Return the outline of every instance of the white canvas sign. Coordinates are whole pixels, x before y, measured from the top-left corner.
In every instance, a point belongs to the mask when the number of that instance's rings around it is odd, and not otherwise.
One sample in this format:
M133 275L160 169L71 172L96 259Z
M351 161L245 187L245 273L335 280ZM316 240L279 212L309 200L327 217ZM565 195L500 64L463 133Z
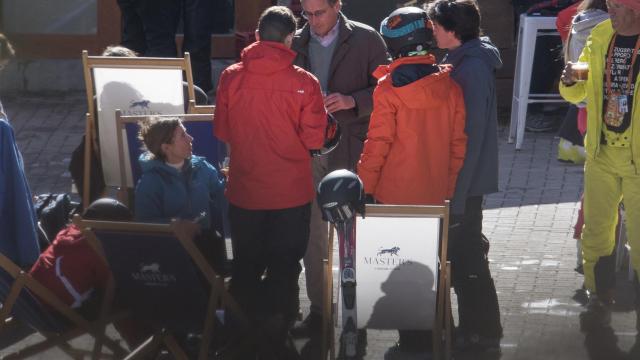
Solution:
M105 179L107 186L120 186L120 169L116 131L115 110L120 109L123 115L141 115L180 114L184 113L184 105L181 69L134 69L112 68L97 68L93 70L95 83L100 152ZM131 167L127 156L125 156L125 169L127 169L127 186L132 186ZM125 138L125 155L128 148Z
M356 292L358 328L387 329L406 329L423 330L432 329L436 311L437 267L438 259L439 218L382 217L357 218L356 237L356 273L357 281Z

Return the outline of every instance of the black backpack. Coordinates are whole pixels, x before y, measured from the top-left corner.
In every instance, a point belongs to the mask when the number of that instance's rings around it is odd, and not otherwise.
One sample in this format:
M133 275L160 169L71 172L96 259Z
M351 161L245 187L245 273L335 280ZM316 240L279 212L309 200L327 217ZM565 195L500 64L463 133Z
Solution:
M43 252L48 245L55 237L59 231L66 227L71 217L75 212L79 203L72 202L69 194L54 194L48 193L34 196L34 207L38 221L39 232L38 232L41 249Z

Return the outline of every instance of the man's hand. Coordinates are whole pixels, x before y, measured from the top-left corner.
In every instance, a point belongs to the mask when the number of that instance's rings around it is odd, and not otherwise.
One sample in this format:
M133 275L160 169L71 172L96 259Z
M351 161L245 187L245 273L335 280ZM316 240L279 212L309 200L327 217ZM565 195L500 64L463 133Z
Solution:
M573 65L571 62L567 62L563 71L560 79L562 83L566 86L571 86L575 84L577 80L574 73L572 66Z
M324 104L326 108L329 113L333 113L342 110L346 110L354 108L356 105L354 98L351 96L345 95L338 93L331 93L324 98Z

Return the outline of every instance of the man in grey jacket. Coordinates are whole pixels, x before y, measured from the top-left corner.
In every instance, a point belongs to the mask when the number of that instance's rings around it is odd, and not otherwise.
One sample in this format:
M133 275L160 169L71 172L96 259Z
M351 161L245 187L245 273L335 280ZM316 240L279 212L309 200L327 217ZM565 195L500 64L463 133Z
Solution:
M308 22L296 34L293 41L292 49L298 53L295 64L311 72L318 78L325 96L325 106L328 112L332 113L340 124L342 132L340 143L326 158L315 158L312 164L315 185L329 172L336 169L349 169L354 170L363 148L373 104L372 96L377 80L371 75L378 66L389 62L385 43L376 30L366 25L347 19L341 12L341 0L301 0L302 15ZM304 259L307 292L311 302L311 313L303 323L294 328L293 335L306 336L321 329L322 279L322 259L327 257L328 224L322 220L320 212L315 201L312 207L310 236L307 252Z
M497 105L495 83L495 70L502 66L499 52L487 37L480 38L480 13L476 0L438 0L428 6L428 15L433 25L434 35L439 47L449 52L442 62L454 65L451 76L462 88L465 103L466 119L465 131L468 137L466 156L457 180L455 193L452 199L449 238L449 255L452 265L452 282L458 298L459 324L457 335L457 346L463 350L485 350L498 349L502 332L498 301L494 283L489 270L488 257L489 241L482 233L482 204L484 195L498 191Z

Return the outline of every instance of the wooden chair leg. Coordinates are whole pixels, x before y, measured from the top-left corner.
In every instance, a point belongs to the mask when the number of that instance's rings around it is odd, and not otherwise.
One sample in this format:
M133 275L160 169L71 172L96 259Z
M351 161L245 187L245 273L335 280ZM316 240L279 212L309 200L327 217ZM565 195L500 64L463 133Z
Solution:
M165 344L167 348L173 355L176 360L189 360L188 356L187 355L184 351L178 344L174 337L170 334L165 334L163 337L163 341Z
M207 309L205 325L203 333L200 346L198 360L206 360L208 356L209 348L211 343L215 321L215 313L218 301L218 298L215 296L214 291L211 291L208 302Z

